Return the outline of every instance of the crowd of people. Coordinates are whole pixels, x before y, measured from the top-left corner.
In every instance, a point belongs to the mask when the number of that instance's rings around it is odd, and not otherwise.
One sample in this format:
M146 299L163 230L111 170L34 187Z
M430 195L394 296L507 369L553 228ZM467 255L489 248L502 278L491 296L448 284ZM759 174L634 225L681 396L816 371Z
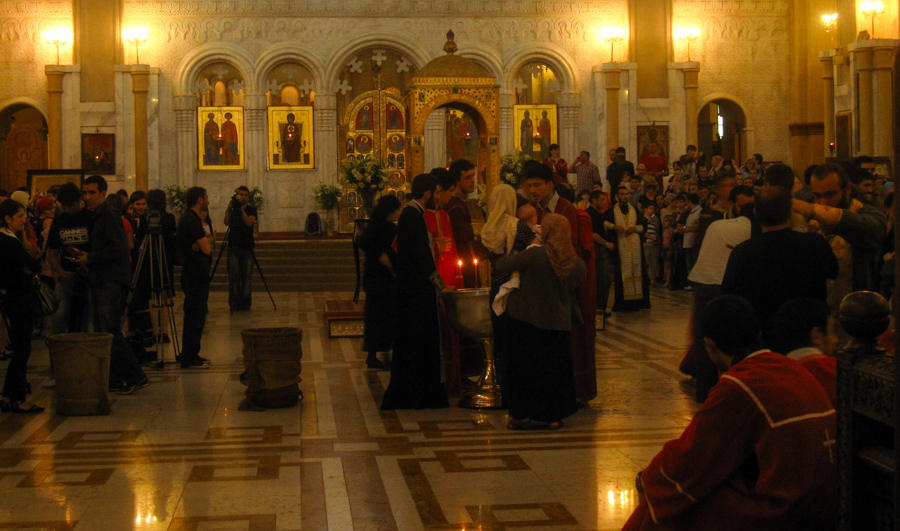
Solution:
M80 187L70 182L31 196L26 190L0 191L0 284L3 295L0 304L4 318L0 331L1 361L9 360L0 406L4 412L39 413L45 409L27 400L32 388L26 377L32 339L66 333L105 333L111 335L109 390L121 394L130 394L150 384L142 366L164 361L156 350L147 350L171 342L168 326L174 291L174 265L181 264L180 284L185 296L180 354L175 360L184 368L207 368L210 362L200 354L209 293L211 257L216 237L206 190L197 186L186 190L185 210L178 221L167 209L167 194L161 190L110 193L106 179L96 175L85 178ZM224 224L230 227L228 242L229 301L233 312L250 308L250 271L256 210L248 204L249 188L240 186L226 211ZM34 301L34 279L52 288L58 302L58 309L46 318L36 315ZM42 385L55 387L56 373Z

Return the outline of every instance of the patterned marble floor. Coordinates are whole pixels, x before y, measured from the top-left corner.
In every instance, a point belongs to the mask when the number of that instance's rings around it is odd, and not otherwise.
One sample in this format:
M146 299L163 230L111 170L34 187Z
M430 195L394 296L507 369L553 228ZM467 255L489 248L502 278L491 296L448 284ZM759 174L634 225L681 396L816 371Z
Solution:
M226 293L212 293L210 315L203 341L203 355L213 360L210 370L147 369L152 385L131 396L115 396L110 417L64 417L53 413L54 393L39 386L49 375L49 355L37 340L29 374L36 392L32 399L49 411L35 416L0 414L0 529L116 531L125 530L211 531L484 529L619 529L635 505L634 477L666 441L678 435L696 408L677 366L685 347L690 294L655 290L650 311L611 318L596 342L599 396L567 421L563 431L506 431L504 412L460 410L381 412L378 408L389 374L365 369L360 339L329 339L320 311L325 299L350 298L348 293L274 293L279 310L274 312L265 292L254 294L254 310L228 316ZM299 407L261 412L237 411L245 387L240 384L242 328L295 325L303 329L303 401Z

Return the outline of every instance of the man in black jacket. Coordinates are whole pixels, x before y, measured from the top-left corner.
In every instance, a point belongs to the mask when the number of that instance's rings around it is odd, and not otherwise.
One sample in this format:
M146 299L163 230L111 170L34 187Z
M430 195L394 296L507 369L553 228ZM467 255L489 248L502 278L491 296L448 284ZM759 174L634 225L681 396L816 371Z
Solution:
M398 334L395 341L390 384L385 392L381 410L402 409L444 408L450 406L441 376L440 338L437 293L439 289L445 289L432 255L427 228L424 218L425 209L433 209L437 179L429 174L421 174L413 179L411 192L412 198L398 220L396 269L399 288Z

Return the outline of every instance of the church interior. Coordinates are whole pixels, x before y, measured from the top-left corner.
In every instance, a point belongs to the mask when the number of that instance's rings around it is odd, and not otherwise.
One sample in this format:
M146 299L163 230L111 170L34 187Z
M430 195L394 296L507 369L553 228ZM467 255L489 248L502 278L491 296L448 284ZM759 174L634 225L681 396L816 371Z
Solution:
M699 405L679 363L690 343L691 293L652 290L652 310L611 317L595 337L597 396L570 418L562 431L508 431L503 410L462 408L380 411L390 373L367 370L360 334L337 337L322 308L354 297L351 239L367 199L342 181L343 167L372 160L383 162L387 178L382 194L409 195L412 177L464 157L476 165L476 198L485 199L500 182L503 156L519 154L543 161L554 143L568 162L585 150L603 172L617 146L635 163L654 149L673 162L691 145L740 163L759 152L767 164L786 163L800 175L808 165L872 156L881 173L890 176L897 157L895 57L900 39L900 2L856 0L433 0L0 0L0 183L0 189L42 192L54 184L102 174L112 191L162 189L175 198L191 185L208 189L210 219L221 220L237 185L248 185L261 200L256 232L261 242L310 249L308 258L263 260L277 311L258 282L252 312L229 314L222 274L214 279L203 346L211 369L147 371L151 386L136 395L115 397L110 416L0 416L0 528L38 530L231 530L620 529L639 502L634 475L687 426ZM296 326L303 330L302 401L298 407L257 412L237 410L243 395L241 329ZM36 403L52 404L55 392L40 385L52 375L47 347L35 339L29 370ZM319 211L336 252L308 243L304 220ZM315 193L322 184L341 188L336 207L324 210ZM886 406L872 417L892 426L893 410Z

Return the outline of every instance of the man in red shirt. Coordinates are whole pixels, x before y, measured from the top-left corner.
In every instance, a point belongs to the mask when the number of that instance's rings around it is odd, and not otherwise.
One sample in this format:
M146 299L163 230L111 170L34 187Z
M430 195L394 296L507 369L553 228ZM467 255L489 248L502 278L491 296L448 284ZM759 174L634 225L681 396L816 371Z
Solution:
M679 439L668 442L638 477L637 489L645 494L623 530L759 530L834 529L836 511L836 424L835 411L822 387L799 362L763 348L759 341L760 326L749 302L731 295L717 298L708 305L701 317L701 332L709 354L722 376Z
M771 349L799 362L812 373L829 396L836 407L836 368L835 347L839 339L834 331L835 321L826 302L809 297L800 297L786 301L776 313L773 319L772 340Z
M474 288L476 281L476 271L474 263L475 258L481 258L480 245L476 242L472 222L472 216L467 203L468 195L476 190L476 166L467 159L459 159L450 164L449 172L457 180L456 193L443 204L443 208L449 216L452 229L452 236L456 246L456 251L459 258L463 262L462 271L464 286L470 288Z
M550 144L549 149L550 157L542 162L553 170L553 179L556 184L568 184L568 165L566 161L560 157L560 148L559 144Z

